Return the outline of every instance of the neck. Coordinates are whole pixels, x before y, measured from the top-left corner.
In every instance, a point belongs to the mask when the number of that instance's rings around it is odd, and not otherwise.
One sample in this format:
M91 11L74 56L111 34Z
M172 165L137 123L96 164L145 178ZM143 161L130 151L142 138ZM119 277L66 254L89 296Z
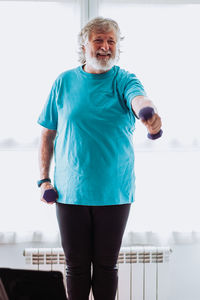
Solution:
M110 69L106 71L104 70L98 70L94 69L88 65L86 63L83 67L83 70L88 73L97 74L105 73L109 71Z

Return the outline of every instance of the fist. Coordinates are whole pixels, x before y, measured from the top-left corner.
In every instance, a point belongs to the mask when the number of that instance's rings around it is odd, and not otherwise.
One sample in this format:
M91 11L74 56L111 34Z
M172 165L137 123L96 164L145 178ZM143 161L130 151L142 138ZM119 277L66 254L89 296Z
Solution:
M41 185L41 195L40 200L46 203L51 205L55 203L58 198L58 196L57 192L50 182L46 182ZM48 197L49 199L49 200L47 199ZM50 191L51 189L51 193Z
M141 122L146 126L149 133L152 134L157 134L160 130L162 126L162 124L161 119L159 115L155 113L152 117L153 118L151 118L146 121L141 119Z

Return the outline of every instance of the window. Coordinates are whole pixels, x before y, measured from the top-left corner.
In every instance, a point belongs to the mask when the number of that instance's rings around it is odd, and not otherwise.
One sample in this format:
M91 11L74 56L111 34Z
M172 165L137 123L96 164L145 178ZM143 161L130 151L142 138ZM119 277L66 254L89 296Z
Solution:
M138 120L134 138L136 162L136 201L133 205L126 230L143 231L199 230L198 199L198 170L200 166L200 148L199 127L197 123L199 110L200 109L198 95L200 61L199 57L200 49L199 37L200 18L200 4L184 4L185 1L168 1L172 4L163 4L167 1L113 1L99 0L99 6L95 6L96 0L91 2L91 13L95 16L97 7L99 7L98 15L115 19L118 23L125 38L121 47L123 52L119 63L120 67L136 74L143 84L147 93L156 105L163 119L163 137L159 140L152 142L146 138L147 131ZM0 231L13 231L42 230L47 231L57 230L57 223L55 213L55 206L47 206L39 201L40 193L35 184L39 177L38 162L38 150L37 146L41 128L37 123L37 119L55 78L62 72L78 65L77 44L77 34L80 29L82 19L89 16L83 13L82 0L69 1L0 1L0 36L1 40L0 59L0 80L1 84L0 95L1 102L0 119L1 134L0 139L1 191Z
M72 68L78 64L76 37L80 29L80 8L77 1L54 2L24 1L0 1L0 35L1 39L0 60L0 80L1 84L0 95L1 102L0 119L0 125L1 131L0 140L1 194L0 225L1 231L48 230L49 226L48 219L54 228L57 228L55 208L43 205L39 200L40 194L35 182L39 179L38 162L38 139L42 128L37 124L37 120L55 78L66 69Z
M174 3L167 1L123 1L111 1L101 0L99 4L99 15L112 18L118 22L122 33L125 37L121 44L122 53L119 66L136 74L143 84L149 96L156 105L162 118L163 126L163 137L159 140L153 142L146 139L146 128L137 121L134 139L136 162L136 200L132 207L131 214L127 226L127 231L132 228L136 231L151 230L160 231L181 230L185 231L192 230L199 230L198 202L197 198L198 192L198 170L200 166L200 142L199 127L197 123L200 106L198 96L200 60L199 58L200 44L198 37L200 24L200 4L185 4L181 1Z

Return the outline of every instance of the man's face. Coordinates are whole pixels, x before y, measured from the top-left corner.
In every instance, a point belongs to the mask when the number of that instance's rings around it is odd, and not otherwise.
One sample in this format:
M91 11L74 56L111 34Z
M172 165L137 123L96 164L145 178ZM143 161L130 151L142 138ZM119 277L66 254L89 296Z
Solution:
M111 32L104 33L100 33L92 32L89 39L88 43L83 48L85 53L86 63L86 67L87 71L107 71L112 68L116 61L117 44L117 40L116 35L114 31L109 31Z

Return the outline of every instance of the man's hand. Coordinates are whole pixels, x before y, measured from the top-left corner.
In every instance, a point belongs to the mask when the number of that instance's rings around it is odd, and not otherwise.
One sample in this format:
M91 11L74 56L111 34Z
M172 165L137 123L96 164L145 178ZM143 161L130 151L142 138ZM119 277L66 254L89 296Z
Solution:
M152 117L152 118L147 120L147 121L140 119L142 123L146 126L149 133L152 134L156 134L160 131L162 124L160 116L157 114L157 110L155 106L151 100L144 96L136 96L132 101L131 103L132 109L134 113L138 118L140 110L146 107L151 107L154 109L155 113Z
M55 203L55 201L50 202L46 201L43 197L46 190L52 189L56 191L52 184L50 182L46 182L42 184L41 187L41 196L40 200L48 204L52 204L51 205Z
M159 115L155 113L152 117L152 118L146 121L141 119L141 121L147 128L147 129L150 134L157 134L160 130L162 126L162 124L161 119Z

